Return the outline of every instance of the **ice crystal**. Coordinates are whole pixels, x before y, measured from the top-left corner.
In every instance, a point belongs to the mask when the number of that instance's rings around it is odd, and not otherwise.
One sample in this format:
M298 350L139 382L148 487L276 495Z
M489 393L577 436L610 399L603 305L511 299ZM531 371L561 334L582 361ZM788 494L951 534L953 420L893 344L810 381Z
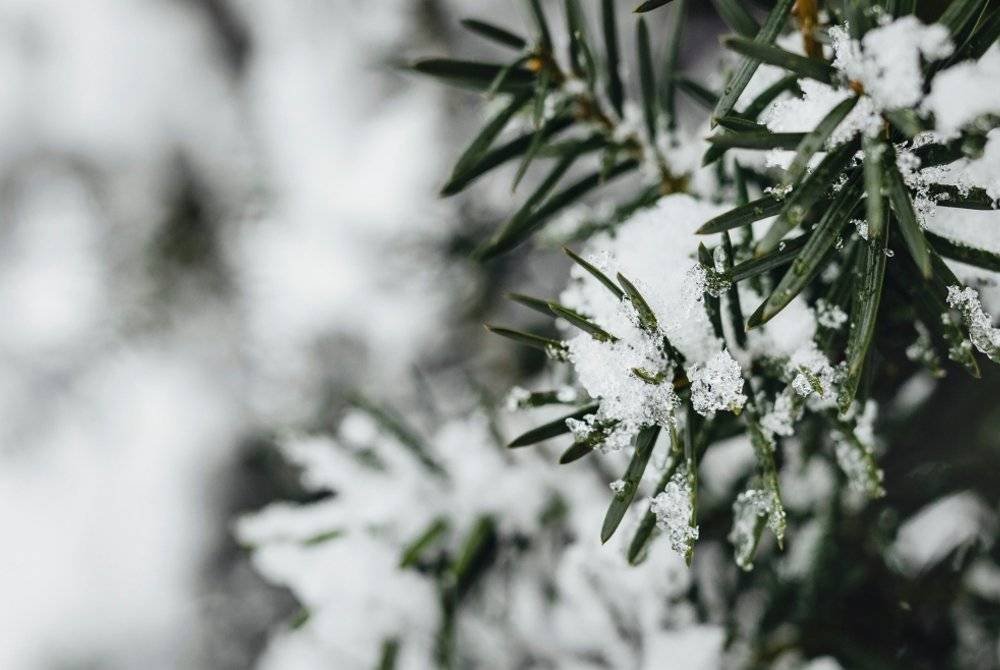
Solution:
M852 219L851 222L854 225L858 235L861 239L865 240L869 240L869 232L868 221L861 219Z
M992 129L986 135L986 142L979 157L971 159L962 159L943 166L929 166L922 171L928 181L955 185L960 195L966 195L972 187L980 187L985 190L995 209L1000 203L1000 129ZM963 225L960 234L973 236L968 240L975 246L983 246L996 251L1000 246L1000 240L989 226L984 230L977 226ZM967 223L969 212L952 212L952 219ZM948 197L941 193L936 199L942 203ZM981 213L975 216L992 218L989 213Z
M630 445L632 439L639 429L637 426L624 422L619 422L608 429L603 437L603 441L599 445L602 451L607 452L621 451ZM656 423L662 423L671 419L670 412L665 412L666 419Z
M576 441L580 442L588 440L595 432L596 428L594 424L596 415L592 414L587 414L581 419L570 418L565 420L565 424Z
M792 191L794 184L782 184L771 187L766 187L764 190L765 194L770 195L779 200L783 199L787 195Z
M715 247L713 254L713 262L714 268L717 273L721 273L725 271L726 257L725 248L721 245Z
M889 110L916 106L920 102L924 84L922 60L929 61L939 60L952 54L953 50L947 29L939 24L925 25L912 15L908 15L869 31L860 43L850 38L846 30L839 26L834 26L830 30L835 58L833 65L850 80L860 83L878 110Z
M766 489L750 489L739 494L733 505L733 526L728 538L734 546L736 563L741 569L749 571L754 567L752 562L762 528L766 524L779 540L783 540L785 528L785 513L780 501L773 491Z
M845 311L835 304L831 303L821 297L816 303L816 313L817 323L824 328L833 329L839 329L847 322L848 316Z
M808 378L802 373L798 373L792 382L792 387L801 397L806 397L813 393L813 388Z
M596 419L608 422L619 422L615 434L627 443L626 437L647 425L668 423L671 419L672 409L678 402L672 386L672 364L661 346L661 340L633 326L625 336L614 342L601 342L586 334L578 336L569 341L570 361L574 364L580 383L592 397L602 400ZM636 374L636 370L643 371L653 378L661 377L660 383L652 383Z
M651 510L656 517L657 526L666 533L672 549L683 556L688 553L699 536L699 527L691 524L693 512L692 495L692 477L686 466L681 465L673 475L662 492L651 501Z
M691 401L694 408L700 415L707 415L715 411L724 410L735 412L740 411L748 398L743 393L744 381L739 363L727 351L721 351L706 363L693 366L688 370L688 376L691 381Z
M642 426L661 422L657 420L642 422L623 421L609 417L599 409L598 413L585 415L581 420L570 418L565 422L576 442L586 443L590 444L604 452L620 451L629 445L632 438ZM668 414L664 421L670 420Z
M912 189L911 197L915 213L918 221L922 227L934 216L937 206L935 201L930 194L930 189L939 171L921 171L921 159L910 149L898 144L896 148L896 165L906 185Z
M609 483L609 487L616 496L622 493L625 489L626 484L623 479L619 479L613 481Z
M687 272L684 279L684 291L690 305L702 302L705 293L716 298L720 296L732 285L721 274L721 270L716 269L721 265L722 259L718 253L714 253L713 258L714 269L706 268L700 264L693 265ZM721 247L717 247L716 252L720 251Z
M609 250L604 249L594 253L588 254L587 261L606 274L610 272L612 267L615 263L615 259ZM573 269L580 273L585 272L576 265ZM583 277L583 274L578 274L578 276Z
M692 304L702 301L708 285L707 274L707 270L700 264L696 264L689 269L686 274L684 280L684 287L685 295Z
M870 400L865 403L862 413L856 420L854 432L857 437L865 444L870 446L874 444L874 425L878 412L878 405L874 400Z
M948 286L947 304L960 312L963 322L968 329L971 341L975 348L995 362L1000 362L1000 328L993 327L991 317L984 311L977 291L968 287Z
M871 468L870 463L870 456L867 451L859 448L842 437L842 433L835 433L842 438L835 438L835 453L838 464L846 476L849 488L870 497L879 497L882 492L881 479L881 470Z
M578 442L585 440L593 434L594 430L594 414L585 414L582 419L566 419L566 427L569 428L570 435Z

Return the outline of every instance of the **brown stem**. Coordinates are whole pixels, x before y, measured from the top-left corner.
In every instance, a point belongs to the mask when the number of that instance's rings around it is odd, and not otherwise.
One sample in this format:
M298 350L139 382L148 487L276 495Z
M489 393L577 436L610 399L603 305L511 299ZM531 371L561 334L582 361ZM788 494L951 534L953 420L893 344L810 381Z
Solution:
M797 0L792 11L798 20L803 39L803 43L805 54L812 58L823 59L822 45L815 39L815 30L818 24L818 0Z

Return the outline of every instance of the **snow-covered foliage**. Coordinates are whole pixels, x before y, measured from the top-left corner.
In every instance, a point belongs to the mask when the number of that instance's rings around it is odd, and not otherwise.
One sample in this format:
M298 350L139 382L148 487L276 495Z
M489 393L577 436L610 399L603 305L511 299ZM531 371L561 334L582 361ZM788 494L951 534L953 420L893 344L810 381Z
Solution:
M511 459L495 441L484 415L476 413L444 422L419 455L369 415L357 410L345 416L336 435L290 436L282 441L282 452L299 467L307 489L327 497L305 505L276 504L240 521L237 531L240 540L252 548L255 566L270 580L290 588L305 610L294 628L275 637L263 658L262 669L314 668L322 664L377 666L390 648L398 668L427 668L447 657L462 665L477 667L599 667L608 661L638 668L657 668L665 657L685 658L692 668L717 668L724 634L718 626L698 624L683 597L692 580L680 556L658 551L637 567L629 565L621 548L601 547L590 528L607 486L588 468L557 474L540 458Z
M504 405L512 412L545 413L546 423L511 419L521 434L503 446L488 406L443 423L429 440L400 439L400 431L360 430L357 416L347 416L335 437L287 442L285 449L312 489L333 494L301 508L274 507L242 522L240 533L265 575L292 588L310 616L300 628L276 639L270 654L347 652L370 666L390 658L401 668L429 663L511 667L653 667L696 638L713 667L838 667L833 658L803 659L796 649L826 596L836 599L837 551L864 557L889 545L899 519L869 510L893 498L883 426L900 424L905 384L963 370L974 376L1000 352L1000 333L987 309L1000 281L997 197L1000 193L1000 110L992 93L978 93L966 114L948 94L975 84L995 69L997 16L981 22L963 1L932 24L893 3L895 17L880 3L817 4L777 0L763 23L719 3L739 36L724 40L739 57L717 92L683 76L674 57L654 68L648 24L637 27L639 94L624 97L611 2L604 5L605 51L600 59L576 3L566 2L565 31L558 37L541 3L529 3L534 41L472 22L465 27L518 52L504 65L433 59L416 63L416 71L486 92L492 104L484 126L459 159L443 193L453 195L509 159L518 163L513 186L529 191L506 222L472 252L488 263L533 239L542 245L565 244L573 264L556 300L511 293L514 302L553 319L532 332L490 324L487 330L544 352L548 366L538 378L511 380ZM712 110L709 118L677 113L681 90ZM376 571L343 595L334 575ZM810 648L857 660L846 643L826 642ZM354 542L382 553L380 559L358 566ZM376 612L377 625L345 622L347 611ZM989 520L977 519L956 543L972 543ZM546 444L564 439L558 469ZM890 574L897 566L887 552L876 569ZM803 591L774 585L775 574ZM789 590L806 604L790 607Z

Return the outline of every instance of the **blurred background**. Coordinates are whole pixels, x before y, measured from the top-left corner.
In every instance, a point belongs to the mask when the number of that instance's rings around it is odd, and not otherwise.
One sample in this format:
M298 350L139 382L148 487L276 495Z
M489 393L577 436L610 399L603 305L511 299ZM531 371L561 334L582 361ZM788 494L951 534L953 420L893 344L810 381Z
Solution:
M484 314L503 313L498 294L523 286L560 286L566 266L550 251L478 267L466 260L469 250L510 211L508 182L489 178L457 200L436 197L452 162L485 114L477 98L403 72L400 66L416 55L485 54L491 48L458 33L457 19L470 14L522 26L521 5L497 0L87 0L0 0L0 385L0 668L245 668L254 665L270 630L298 609L291 596L259 578L232 534L233 520L274 500L308 498L273 447L276 433L335 426L348 395L361 388L388 402L413 402L428 375L467 374L496 394L541 364L482 335ZM996 447L996 378L973 401L954 408L955 424L980 425L983 442ZM716 18L698 9L689 28L688 45L715 47ZM694 50L681 55L688 68L708 72L718 64ZM912 512L927 499L902 500Z
M443 270L430 259L442 252L460 214L435 196L469 112L438 87L400 73L396 65L410 52L447 49L452 35L441 27L460 3L329 0L293 2L226 0L3 0L0 5L0 305L6 325L0 334L0 561L0 668L242 668L251 665L269 625L289 613L290 598L254 576L230 532L235 515L296 492L267 443L274 430L331 422L342 390L359 383L390 389L420 361L442 347L449 299L440 282L476 290L461 268Z
M2 0L0 8L0 309L0 522L5 536L0 554L0 668L245 668L261 650L268 627L295 611L290 596L257 578L231 532L234 518L276 499L300 496L295 478L272 448L272 435L285 428L314 429L334 423L348 391L374 388L387 402L411 389L421 373L451 365L477 346L481 331L473 318L496 285L464 261L472 237L503 215L502 188L472 201L444 203L436 195L461 144L482 116L476 99L402 72L399 65L416 54L444 54L456 47L457 11L520 17L507 2L304 0Z

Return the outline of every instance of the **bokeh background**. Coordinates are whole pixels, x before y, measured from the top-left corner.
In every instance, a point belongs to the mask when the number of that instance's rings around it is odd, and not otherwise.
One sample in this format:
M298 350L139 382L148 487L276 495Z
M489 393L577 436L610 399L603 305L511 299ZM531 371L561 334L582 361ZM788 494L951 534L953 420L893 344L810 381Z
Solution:
M431 260L460 219L456 208L438 203L435 193L469 110L455 105L441 89L397 71L404 54L446 48L451 34L440 26L457 6L410 1L2 0L0 10L0 304L6 326L0 332L0 558L0 668L248 668L269 625L288 613L289 598L256 578L230 532L234 516L295 491L269 446L269 436L283 427L318 425L333 418L339 393L358 382L390 389L422 356L440 345L448 303L439 281L462 287L467 279Z
M234 519L275 499L298 496L297 481L272 448L273 436L285 428L312 429L333 423L348 391L374 388L388 401L412 388L421 373L460 361L481 336L471 317L493 284L464 260L470 236L503 213L501 190L477 202L442 202L436 195L462 140L482 116L473 99L404 73L400 66L415 54L446 53L455 47L458 10L511 15L507 2L304 0L2 0L0 8L0 275L0 459L0 668L245 668L253 662L270 627L294 610L291 597L258 578L231 533Z
M468 252L511 208L508 183L487 178L466 196L445 202L436 196L452 162L484 113L475 96L447 90L400 67L416 55L489 54L489 47L457 32L457 18L471 14L522 26L521 5L497 0L0 0L0 454L0 668L247 668L261 652L268 632L296 611L290 595L258 578L232 532L233 520L274 500L306 496L272 445L280 432L334 426L349 395L360 389L389 402L421 396L421 379L442 373L467 375L495 394L540 363L483 336L483 315L503 313L499 292L525 286L558 286L566 266L547 252L480 267L466 260ZM957 403L953 425L975 425L985 445L999 433L995 378L968 403ZM691 71L711 72L718 64L698 51L715 45L716 18L699 10L692 19L684 65ZM914 442L932 449L942 427L912 424ZM970 460L970 478L982 463Z

